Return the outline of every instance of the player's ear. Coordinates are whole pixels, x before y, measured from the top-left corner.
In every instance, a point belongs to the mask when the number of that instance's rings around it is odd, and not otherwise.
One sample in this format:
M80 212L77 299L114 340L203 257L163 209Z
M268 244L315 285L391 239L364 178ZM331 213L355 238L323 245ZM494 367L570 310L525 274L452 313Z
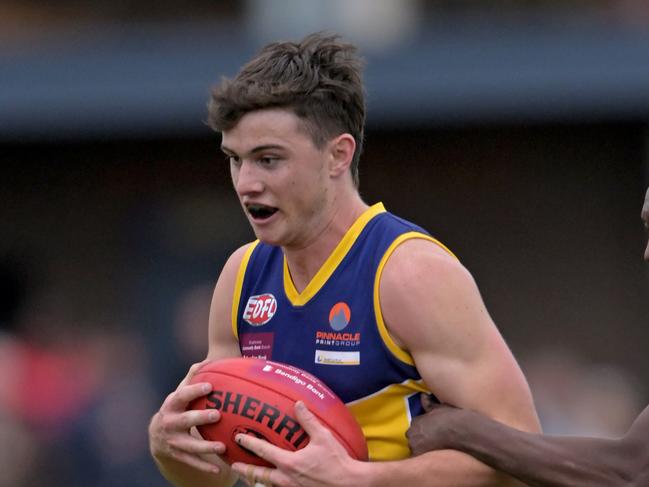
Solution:
M352 135L348 133L344 133L331 140L330 145L330 166L329 170L332 177L337 177L348 172L356 149L356 142Z

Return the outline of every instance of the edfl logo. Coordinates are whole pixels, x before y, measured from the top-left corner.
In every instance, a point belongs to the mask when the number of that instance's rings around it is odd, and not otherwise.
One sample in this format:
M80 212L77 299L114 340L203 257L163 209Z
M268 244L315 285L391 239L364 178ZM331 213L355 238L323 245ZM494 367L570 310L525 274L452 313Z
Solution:
M267 293L269 294L256 295L249 298L242 316L244 320L253 326L261 326L267 323L274 315L277 309L277 301L273 294Z

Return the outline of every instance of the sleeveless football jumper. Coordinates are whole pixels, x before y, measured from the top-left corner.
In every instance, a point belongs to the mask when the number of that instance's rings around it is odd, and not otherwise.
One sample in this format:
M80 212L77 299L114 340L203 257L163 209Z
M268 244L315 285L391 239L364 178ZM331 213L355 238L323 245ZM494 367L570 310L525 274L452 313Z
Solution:
M384 265L395 248L406 240L417 238L432 241L453 255L449 250L419 227L388 212L379 202L366 210L351 227L305 289L300 293L295 289L282 249L256 241L247 249L237 275L232 310L232 326L243 356L264 358L297 366L319 377L346 403L360 424L367 440L371 460L394 460L411 456L405 433L413 417L423 412L419 397L420 392L429 392L415 366L412 356L392 340L383 321L379 298L379 282Z

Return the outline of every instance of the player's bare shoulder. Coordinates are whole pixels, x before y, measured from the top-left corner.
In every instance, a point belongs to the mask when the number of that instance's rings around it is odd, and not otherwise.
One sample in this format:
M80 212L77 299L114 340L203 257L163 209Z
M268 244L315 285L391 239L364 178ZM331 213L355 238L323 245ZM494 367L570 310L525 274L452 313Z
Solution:
M380 305L387 327L401 344L417 347L424 336L447 336L452 341L463 334L458 332L464 327L475 323L475 318L485 318L486 314L476 283L469 272L456 257L445 248L434 241L422 238L407 240L397 247L388 260L380 279ZM427 345L435 347L443 344L436 342Z
M222 274L226 273L228 274L234 274L235 278L243 261L249 254L257 243L257 241L253 241L243 245L233 252L228 259L222 270Z
M213 358L219 358L239 355L238 344L232 329L232 314L233 300L238 279L242 270L242 265L248 257L256 244L252 242L237 249L227 260L216 283L211 303L209 319L209 348L208 357Z
M430 298L442 291L449 288L450 284L462 285L473 284L473 279L468 271L457 258L446 248L435 241L423 238L414 238L405 241L398 246L389 257L381 276L381 300L387 305L392 295L398 298L408 295Z

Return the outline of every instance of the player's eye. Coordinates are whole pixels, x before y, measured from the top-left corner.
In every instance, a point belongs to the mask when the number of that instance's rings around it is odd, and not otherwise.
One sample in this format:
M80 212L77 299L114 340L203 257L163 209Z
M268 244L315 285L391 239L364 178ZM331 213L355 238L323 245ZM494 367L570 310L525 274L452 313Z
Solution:
M276 165L279 160L279 158L275 156L263 156L258 159L260 165L267 167L272 167Z

